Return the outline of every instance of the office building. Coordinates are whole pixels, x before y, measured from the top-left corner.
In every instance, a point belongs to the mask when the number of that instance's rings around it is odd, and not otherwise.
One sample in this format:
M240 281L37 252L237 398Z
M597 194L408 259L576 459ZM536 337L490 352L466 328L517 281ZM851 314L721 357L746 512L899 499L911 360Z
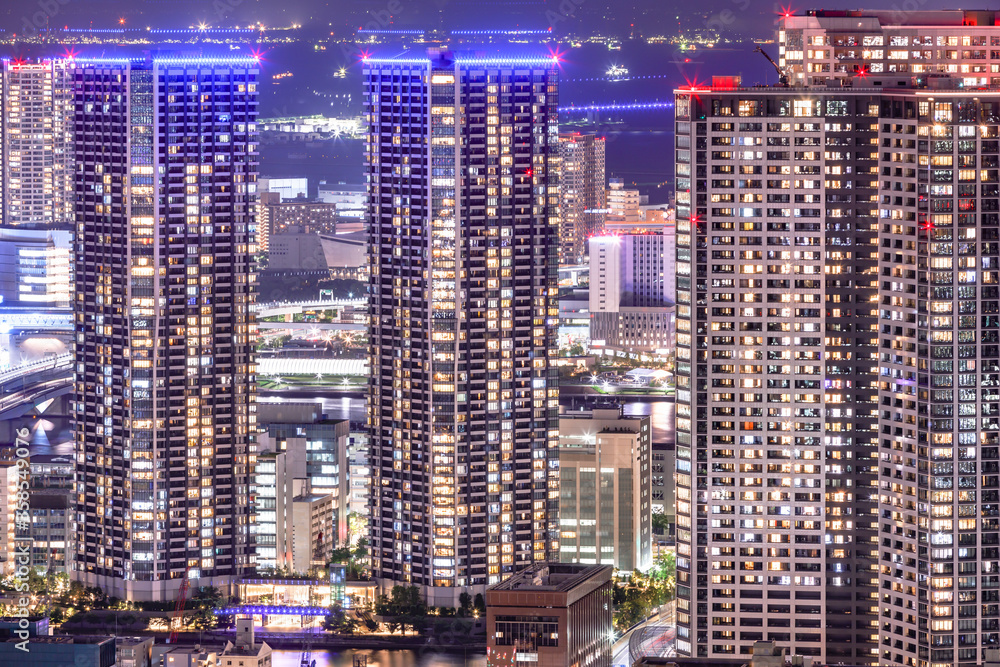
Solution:
M292 227L280 233L273 234L270 238L268 256L268 271L294 274L300 272L327 274L329 270L319 234L315 232L307 232L301 227Z
M676 453L675 442L657 442L653 441L651 452L651 514L663 514L666 524L664 534L671 537L675 534L676 516L676 503L674 473L676 466ZM655 542L660 539L654 531L654 549L653 558L656 559Z
M68 230L13 228L0 228L0 266L5 267L0 274L0 302L6 307L18 307L36 310L40 308L69 307L72 273L72 233Z
M348 438L351 423L345 420L325 420L319 411L320 403L301 403L258 404L258 418L261 428L257 441L258 455L254 483L257 564L259 568L286 568L302 573L324 565L334 545L346 543L348 534L349 491Z
M673 348L675 310L673 306L675 287L674 235L659 233L598 236L590 239L590 282L589 301L591 346L618 349L636 352L650 352Z
M306 199L309 195L309 186L308 179L304 177L297 177L281 178L262 176L259 179L259 186L260 192L275 193L279 195L281 201L300 199Z
M353 425L349 435L348 462L349 467L350 493L348 505L349 514L354 514L366 519L370 516L371 494L371 472L370 437L362 424Z
M257 156L256 131L258 67L255 59L211 60L164 59L78 62L74 68L76 181L75 402L77 537L74 578L125 600L175 600L185 576L196 586L215 586L228 591L231 580L254 568L249 495L253 457L256 326L251 308L256 290L253 265Z
M431 605L456 606L460 592L478 592L534 562L550 560L558 554L558 377L548 360L556 354L558 213L557 59L489 59L432 53L428 58L367 60L364 65L366 110L370 129L367 141L371 254L369 415L372 438L372 572L385 585L418 585Z
M31 541L31 564L38 572L72 572L72 563L75 549L74 545L73 518L75 507L75 494L73 488L32 488L30 492L30 526L24 534L19 529L19 537L23 536Z
M72 88L73 64L69 59L34 62L0 60L0 164L2 175L0 186L0 221L5 226L34 225L67 225L73 222L73 110Z
M563 667L570 665L593 667L611 667L613 638L612 613L612 566L557 563L535 563L502 582L489 587L485 596L487 612L487 648L491 664L518 664L528 662L544 667Z
M880 162L882 96L880 90L806 91L777 88L677 92L677 397L676 440L678 603L678 654L715 658L750 655L754 640L789 642L793 652L830 663L873 664L878 660L879 610L883 607L878 580L880 539L876 514L879 423L879 282L902 284L889 273L905 267L879 263L881 251L891 260L917 237L900 240L900 249L879 247L880 199L917 200L916 159ZM910 182L881 191L880 170L909 174ZM903 335L909 326L901 315L882 325ZM910 299L902 290L887 294L886 299ZM902 155L899 147L886 148L887 154Z
M605 174L605 138L592 135L585 135L578 133L566 133L559 136L560 160L559 189L560 195L560 264L574 264L583 262L588 251L587 238L602 233L606 205Z
M649 417L626 417L617 409L596 409L589 412L563 412L560 417L559 453L560 475L560 562L611 565L621 571L646 570L651 563L651 434Z
M255 519L254 532L257 549L257 569L285 568L295 573L307 573L317 567L325 566L338 532L334 514L334 497L330 494L318 494L311 491L310 479L305 476L304 456L296 457L294 453L266 451L258 454L254 479Z

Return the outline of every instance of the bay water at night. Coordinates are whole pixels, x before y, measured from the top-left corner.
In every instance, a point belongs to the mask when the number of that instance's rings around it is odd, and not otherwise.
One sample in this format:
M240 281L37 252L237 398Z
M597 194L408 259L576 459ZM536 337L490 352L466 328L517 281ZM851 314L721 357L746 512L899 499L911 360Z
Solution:
M666 204L672 189L673 167L673 109L668 107L583 114L570 109L575 106L673 102L673 89L692 83L709 84L713 75L740 75L744 86L775 82L777 77L763 57L753 53L753 42L735 42L681 52L675 44L649 44L639 40L624 42L620 50L611 51L602 44L585 44L574 49L565 44L511 45L502 48L534 53L552 51L560 56L560 130L596 134L606 138L606 171L608 178L619 178L649 197L650 204ZM299 44L275 48L266 55L265 72L273 74L287 69L295 76L269 82L262 93L261 117L314 114L337 115L361 115L363 98L360 61L342 53L315 53ZM261 143L261 175L280 177L308 177L313 195L319 181L363 183L364 144L360 138L310 142ZM624 80L610 80L605 73L614 64L630 70ZM401 53L404 46L384 44L376 51L391 54ZM501 55L500 47L491 45L488 55ZM334 74L343 66L347 75L337 79ZM419 44L408 47L419 53Z

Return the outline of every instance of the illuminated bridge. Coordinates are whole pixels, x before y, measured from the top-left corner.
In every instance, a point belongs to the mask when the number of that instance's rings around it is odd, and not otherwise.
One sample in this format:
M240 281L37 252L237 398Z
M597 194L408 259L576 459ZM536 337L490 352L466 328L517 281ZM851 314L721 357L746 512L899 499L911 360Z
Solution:
M326 329L361 330L366 329L366 318L360 317L367 312L367 299L325 300L256 304L254 308L259 317L302 313L309 310L330 309L344 310L350 308L354 310L354 318L327 323L319 323L300 327L300 323L284 323L297 325L292 327L276 323L259 322L260 328L308 328L312 326ZM72 308L26 309L0 308L0 334L28 332L72 332L74 327Z
M641 111L660 110L673 108L674 103L670 101L652 101L654 102L616 103L596 105L575 106L575 105L560 107L559 111L563 113L572 113L576 112L580 113L620 111Z
M48 400L72 393L72 379L73 355L68 353L37 361L7 368L0 372L0 420L16 418Z

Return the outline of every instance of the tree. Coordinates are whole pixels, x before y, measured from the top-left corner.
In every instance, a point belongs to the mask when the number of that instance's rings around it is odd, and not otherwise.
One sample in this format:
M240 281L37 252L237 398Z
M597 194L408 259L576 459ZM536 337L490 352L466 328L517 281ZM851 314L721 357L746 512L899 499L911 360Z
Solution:
M652 514L651 520L653 531L658 534L665 534L668 528L668 518L663 512L656 512Z
M660 554L654 562L653 566L650 570L650 577L656 584L660 592L660 601L656 604L662 604L674 599L676 591L676 554L672 551L667 551Z
M335 632L339 630L346 616L346 614L340 605L332 605L328 614L324 617L323 626L325 630Z
M214 610L222 607L223 599L223 595L219 588L212 586L200 587L194 598L195 601Z
M474 606L481 616L485 616L486 612L486 605L484 597L481 593L477 593L474 600Z
M467 592L461 592L459 599L460 605L458 611L458 616L468 616L471 612L473 601L472 596Z

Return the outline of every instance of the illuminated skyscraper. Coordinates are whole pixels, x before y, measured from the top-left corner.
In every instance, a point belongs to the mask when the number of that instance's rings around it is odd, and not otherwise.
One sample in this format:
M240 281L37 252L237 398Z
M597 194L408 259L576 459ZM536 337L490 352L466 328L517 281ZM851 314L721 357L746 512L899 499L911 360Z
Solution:
M602 233L606 203L605 162L605 138L592 135L583 135L579 133L560 134L561 161L560 166L560 263L570 264L582 262L588 251L587 241L589 237Z
M231 578L253 569L254 557L249 531L249 473L253 462L255 321L250 308L254 298L254 211L257 168L257 89L259 73L256 60L157 60L82 62L74 66L76 183L76 380L75 411L77 518L76 579L124 599L151 600L174 599L185 575L196 585L228 586Z
M876 664L879 626L877 499L879 388L879 280L895 280L879 270L879 240L879 94L865 91L816 91L760 88L737 91L729 88L676 91L677 181L676 377L678 653L709 658L749 656L755 640L773 640L827 663ZM915 176L910 194L885 192L887 197L915 197Z
M1000 273L1000 104L990 90L967 90L965 77L911 78L895 72L846 88L681 89L677 94L677 397L678 651L710 658L746 654L755 638L790 642L793 653L819 656L821 661L921 667L974 667L1000 638L997 604L1000 584ZM955 27L956 39L985 40L1000 27Z
M369 115L368 160L371 265L369 418L372 436L372 569L383 584L418 585L434 605L454 605L464 590L481 591L527 565L558 556L558 377L549 364L556 351L557 304L558 192L555 167L559 153L556 119L558 64L552 59L468 59L437 53L428 58L366 61L365 68L367 111Z
M8 226L31 224L71 224L73 217L73 155L71 65L68 60L54 60L37 63L0 61L0 162L2 166L2 181L0 185L1 223Z

